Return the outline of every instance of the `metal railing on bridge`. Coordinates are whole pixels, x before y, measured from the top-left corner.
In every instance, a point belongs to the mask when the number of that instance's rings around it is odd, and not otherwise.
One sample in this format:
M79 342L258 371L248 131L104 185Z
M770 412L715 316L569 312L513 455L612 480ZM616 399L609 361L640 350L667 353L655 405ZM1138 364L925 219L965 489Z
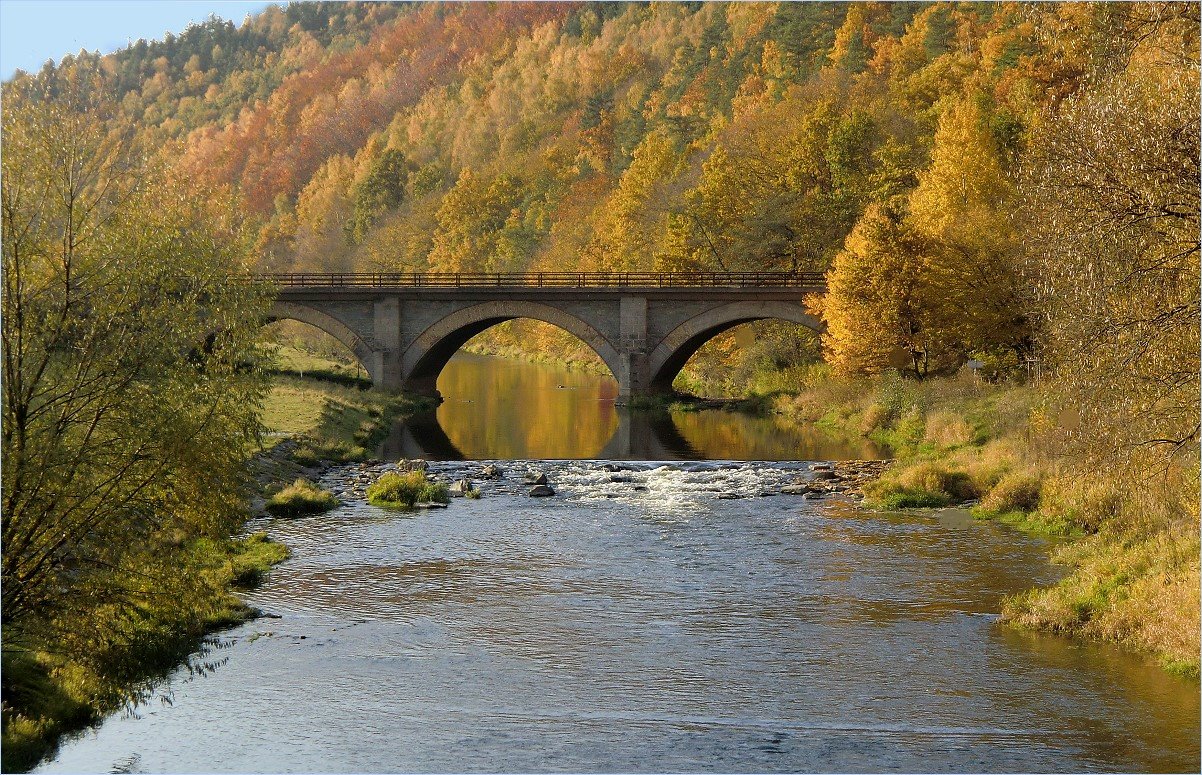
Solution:
M825 288L825 278L822 272L617 272L609 273L569 272L541 273L299 273L258 275L257 279L274 284L281 288L490 288L504 287L589 288Z

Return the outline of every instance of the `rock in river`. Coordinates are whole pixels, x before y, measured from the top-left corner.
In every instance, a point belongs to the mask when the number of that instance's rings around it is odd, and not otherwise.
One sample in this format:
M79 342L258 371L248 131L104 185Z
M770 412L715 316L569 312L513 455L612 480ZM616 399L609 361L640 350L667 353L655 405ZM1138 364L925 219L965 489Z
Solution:
M498 479L503 477L504 473L500 467L494 464L487 464L481 471L480 476L484 479Z
M530 489L528 493L529 497L546 497L555 495L555 491L550 487L545 484L538 484ZM546 481L545 480L545 476L541 477Z

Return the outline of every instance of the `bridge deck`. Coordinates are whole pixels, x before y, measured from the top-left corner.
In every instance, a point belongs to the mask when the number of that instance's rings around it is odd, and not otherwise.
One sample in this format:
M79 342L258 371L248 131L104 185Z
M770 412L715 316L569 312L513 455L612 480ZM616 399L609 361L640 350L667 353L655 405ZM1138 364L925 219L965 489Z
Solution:
M824 274L816 272L746 272L724 273L713 272L669 273L642 272L600 273L572 272L566 273L301 273L257 275L257 279L273 284L282 289L315 289L338 288L361 289L404 288L586 288L678 289L699 288L716 289L789 288L820 289L826 287Z

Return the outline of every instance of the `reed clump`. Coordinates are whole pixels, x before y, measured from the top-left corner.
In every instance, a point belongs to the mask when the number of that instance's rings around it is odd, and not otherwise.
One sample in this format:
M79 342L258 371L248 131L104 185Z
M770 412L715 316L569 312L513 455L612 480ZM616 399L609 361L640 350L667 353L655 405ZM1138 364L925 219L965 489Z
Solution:
M366 490L368 502L375 506L411 508L418 503L426 502L449 503L450 497L447 484L429 481L423 471L412 471L407 473L391 472L384 474Z
M268 512L277 516L299 516L323 513L340 505L339 499L330 492L322 489L303 478L297 478L295 482L276 493L266 502L265 507Z

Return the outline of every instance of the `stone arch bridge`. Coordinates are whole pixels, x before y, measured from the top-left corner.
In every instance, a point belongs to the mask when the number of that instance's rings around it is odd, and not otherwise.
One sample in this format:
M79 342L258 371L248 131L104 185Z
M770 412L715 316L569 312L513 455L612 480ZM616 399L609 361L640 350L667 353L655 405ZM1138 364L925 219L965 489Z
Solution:
M386 274L280 274L261 277L278 289L269 320L295 319L325 331L353 351L377 386L437 396L436 379L448 360L472 337L497 323L525 317L555 325L575 335L599 354L619 383L619 400L670 391L673 380L690 356L709 339L736 325L762 319L783 319L821 331L821 323L804 311L804 296L825 291L821 273L639 273L443 274L390 273Z

